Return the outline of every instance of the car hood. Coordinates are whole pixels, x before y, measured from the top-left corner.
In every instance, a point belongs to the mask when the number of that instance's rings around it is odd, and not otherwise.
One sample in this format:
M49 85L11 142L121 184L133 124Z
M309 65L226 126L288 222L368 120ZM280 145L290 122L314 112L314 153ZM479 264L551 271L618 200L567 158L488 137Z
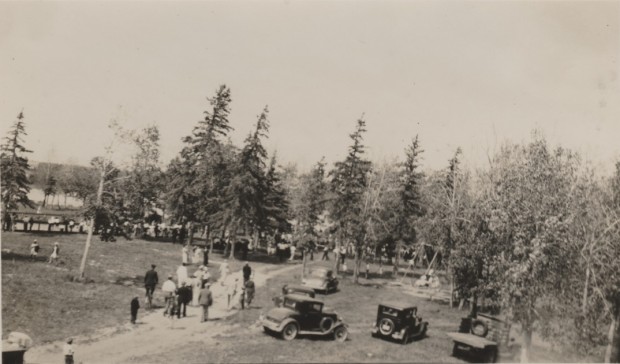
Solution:
M279 308L274 308L270 310L267 314L268 315L266 316L279 321L285 320L284 319L293 315L296 313L295 311L287 308L281 307L277 307Z
M304 282L303 281L303 285L307 286L316 287L321 287L327 283L328 282L324 279L318 278L306 278Z

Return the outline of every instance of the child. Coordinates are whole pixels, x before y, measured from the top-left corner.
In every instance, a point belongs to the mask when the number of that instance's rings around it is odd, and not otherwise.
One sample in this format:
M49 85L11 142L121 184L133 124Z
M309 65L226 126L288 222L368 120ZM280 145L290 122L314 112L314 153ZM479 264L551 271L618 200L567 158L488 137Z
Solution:
M132 299L131 304L131 323L134 324L136 323L137 316L139 308L140 308L139 300L138 296L136 296Z
M63 348L63 353L65 357L65 364L74 364L74 357L73 359L74 354L74 350L72 344L74 339L70 338L69 338Z
M39 250L39 246L37 241L36 238L32 244L31 243L30 250L30 257L32 261L36 260Z
M49 259L48 263L50 263L54 262L54 264L56 264L58 263L59 253L59 243L55 241L53 251Z

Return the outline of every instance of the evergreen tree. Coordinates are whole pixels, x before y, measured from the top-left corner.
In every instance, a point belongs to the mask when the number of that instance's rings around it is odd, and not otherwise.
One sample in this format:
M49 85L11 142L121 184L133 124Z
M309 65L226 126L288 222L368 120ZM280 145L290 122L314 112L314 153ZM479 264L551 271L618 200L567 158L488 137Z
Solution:
M20 112L12 128L5 138L5 143L0 147L1 185L1 191L3 206L5 213L12 209L16 209L20 205L34 208L35 204L29 199L28 194L30 190L30 182L28 176L28 172L30 168L28 160L23 154L32 152L23 145L23 136L26 135L23 111Z
M260 229L261 222L266 221L265 200L267 193L266 188L265 161L267 154L261 139L266 138L269 130L268 116L268 109L266 106L258 118L254 132L250 133L246 138L243 147L238 156L229 185L225 189L222 201L220 217L224 222L224 226L229 227L231 246L230 258L234 258L234 246L237 233L240 228L247 232L254 231L256 236L256 229Z
M267 232L273 232L277 231L284 232L290 231L290 223L288 222L289 208L288 196L282 182L282 178L281 173L277 170L276 153L274 153L272 157L266 173L265 180L264 216L260 224L260 229Z
M230 90L226 85L221 85L213 98L208 98L210 109L204 112L205 116L194 128L191 135L183 139L185 146L178 157L170 163L166 176L168 191L166 198L171 209L178 218L185 217L191 221L201 221L206 223L210 226L224 230L225 226L220 218L219 206L222 202L224 188L229 184L232 165L231 152L235 151L231 145L224 142L229 132L233 129L229 124L230 105L231 101Z
M352 242L355 247L355 258L354 279L357 283L360 259L366 232L363 213L363 197L367 184L367 175L371 169L370 161L363 159L364 150L363 139L366 124L362 117L357 121L356 130L350 137L353 143L349 148L348 154L344 161L335 163L335 167L330 174L332 178L330 184L334 197L331 207L331 216L338 222L340 238L336 245Z

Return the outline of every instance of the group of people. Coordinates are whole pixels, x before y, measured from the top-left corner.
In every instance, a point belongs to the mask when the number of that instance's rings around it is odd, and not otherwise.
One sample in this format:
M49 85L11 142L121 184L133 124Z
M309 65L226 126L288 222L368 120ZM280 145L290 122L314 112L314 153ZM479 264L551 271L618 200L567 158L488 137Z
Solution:
M52 252L48 260L49 265L53 263L58 266L60 254L60 246L58 242L55 242L52 249ZM31 245L30 246L30 257L31 261L35 261L36 260L41 249L36 239L35 239Z
M173 275L169 274L166 281L162 285L161 290L165 299L164 316L181 318L186 316L187 305L200 306L202 309L201 322L208 321L208 309L213 303L213 295L210 289L212 277L207 266L203 264L190 276L188 272L188 265L184 246L183 261L176 271L177 283L173 279ZM237 298L241 309L251 304L255 293L255 285L251 278L252 270L247 262L243 268L243 283L239 283L239 278L230 277L229 265L225 262L220 265L219 280L227 297L227 309L231 309ZM152 301L156 286L159 282L154 263L146 273L144 280L147 307L152 308ZM131 302L131 322L135 324L140 306L139 297L134 297Z

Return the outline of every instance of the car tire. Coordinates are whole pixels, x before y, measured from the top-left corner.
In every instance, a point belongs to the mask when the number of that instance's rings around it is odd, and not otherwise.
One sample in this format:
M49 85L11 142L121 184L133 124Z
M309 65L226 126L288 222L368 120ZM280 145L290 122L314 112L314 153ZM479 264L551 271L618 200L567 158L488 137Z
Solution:
M338 326L334 331L334 339L338 342L345 342L347 339L348 335L348 331L346 327L344 326Z
M331 317L323 317L319 324L319 328L320 328L322 332L327 332L331 330L332 329L335 322L334 321Z
M383 318L379 323L379 330L382 335L386 336L390 336L393 332L395 328L395 324L394 324L393 320L392 320L388 318Z
M281 333L283 339L287 341L290 341L295 339L298 333L298 327L296 323L293 322L286 324Z
M484 337L486 336L488 332L488 328L487 323L483 321L478 319L473 319L471 325L471 332L472 334L480 337Z

